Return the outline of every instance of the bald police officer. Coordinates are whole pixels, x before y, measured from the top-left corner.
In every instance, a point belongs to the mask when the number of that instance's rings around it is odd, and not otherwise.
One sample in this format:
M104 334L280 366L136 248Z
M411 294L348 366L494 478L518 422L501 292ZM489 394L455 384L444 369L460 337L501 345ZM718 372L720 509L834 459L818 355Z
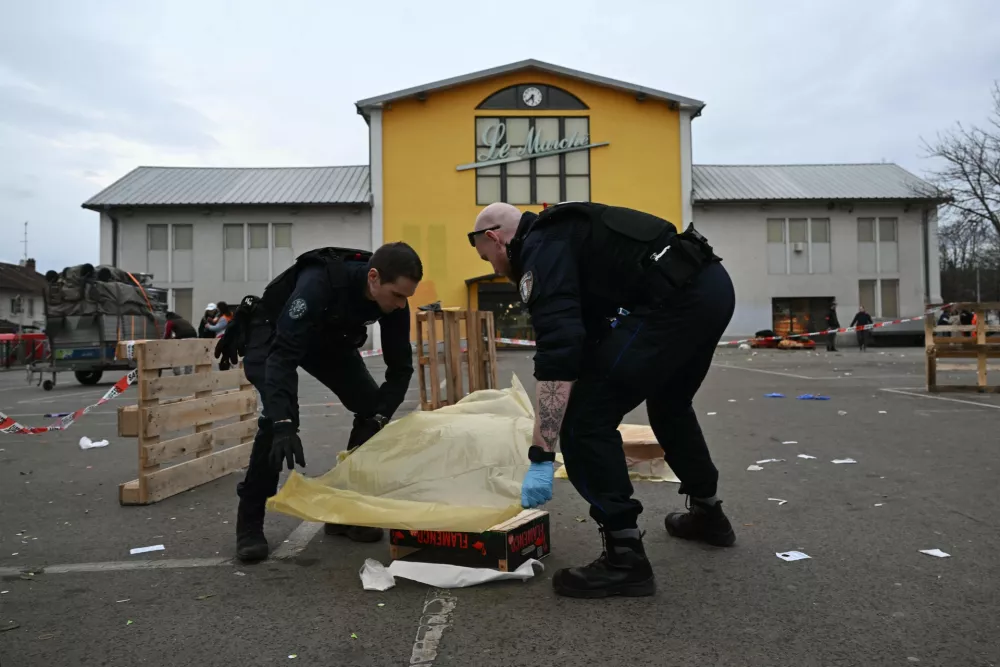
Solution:
M347 445L350 450L366 442L387 423L404 399L413 372L408 301L422 277L422 264L417 254L407 243L387 243L373 253L351 249L325 248L303 253L292 267L271 282L260 298L246 296L215 352L233 363L243 355L245 372L261 396L263 408L244 481L238 484L237 557L246 562L266 559L269 548L263 532L266 499L275 494L283 463L291 471L295 464L305 467L304 453L298 431L297 367L303 369L332 391L355 417ZM367 338L367 326L377 322L381 328L386 374L381 387L374 381L358 351ZM327 524L325 532L364 542L379 541L383 529Z
M635 210L592 203L570 202L546 208L538 215L501 203L489 205L479 215L468 239L483 260L490 262L496 272L516 282L521 300L528 308L535 333L536 421L529 457L532 462L522 487L522 505L529 508L543 504L552 498L553 462L558 441L571 482L591 506L590 515L599 524L605 548L600 558L586 566L559 570L552 581L557 593L571 597L643 596L655 593L655 579L636 523L643 506L634 498L618 428L624 416L645 400L650 425L663 448L666 460L681 481L680 493L688 495L688 511L668 514L664 524L669 535L724 547L735 543L735 534L717 496L718 477L691 403L709 368L716 346L734 313L734 284L705 239L691 228L681 234L666 220Z

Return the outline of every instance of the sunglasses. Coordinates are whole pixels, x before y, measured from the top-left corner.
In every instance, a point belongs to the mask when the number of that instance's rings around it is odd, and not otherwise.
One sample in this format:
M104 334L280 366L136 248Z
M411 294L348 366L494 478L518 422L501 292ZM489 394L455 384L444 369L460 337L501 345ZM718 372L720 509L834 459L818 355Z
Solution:
M468 237L470 244L470 246L475 247L476 241L476 236L484 233L488 231L494 231L500 229L501 227L499 224L479 230L473 231L468 233Z

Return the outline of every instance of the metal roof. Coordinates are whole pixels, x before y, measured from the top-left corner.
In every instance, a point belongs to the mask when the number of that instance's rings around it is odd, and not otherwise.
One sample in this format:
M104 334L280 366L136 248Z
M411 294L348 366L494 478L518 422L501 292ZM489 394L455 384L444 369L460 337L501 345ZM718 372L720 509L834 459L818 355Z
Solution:
M367 110L392 101L453 87L518 71L533 69L626 92L644 95L648 98L671 102L695 111L696 117L706 105L701 101L650 88L552 64L533 59L529 59L433 82L366 99L356 102L358 112L368 118Z
M369 166L341 166L336 167L252 168L206 168L138 167L82 204L84 208L98 210L105 207L124 206L252 205L303 205L370 204Z
M815 200L914 200L945 202L947 198L932 185L893 163L867 164L771 165L694 165L692 177L695 202L792 201Z

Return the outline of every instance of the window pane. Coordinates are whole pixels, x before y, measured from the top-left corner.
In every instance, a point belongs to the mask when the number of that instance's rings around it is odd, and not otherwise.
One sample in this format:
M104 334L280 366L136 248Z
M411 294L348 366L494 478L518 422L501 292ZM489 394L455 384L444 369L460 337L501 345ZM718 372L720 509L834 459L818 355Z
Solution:
M896 218L879 218L879 242L896 242Z
M485 177L477 177L477 204L484 205L500 201L500 176L495 177L491 176Z
M265 249L268 247L267 240L267 224L249 224L249 247L252 249Z
M480 147L490 146L490 142L484 137L484 133L491 127L496 125L500 122L498 118L476 118L476 145ZM496 136L491 133L491 137Z
M167 250L168 246L168 229L166 225L150 225L147 227L148 233L148 250Z
M174 250L191 250L193 247L193 225L173 225L174 243Z
M829 228L829 219L814 219L811 221L812 229L812 243L830 243Z
M789 241L792 243L803 242L807 242L807 230L806 225L807 221L804 219L789 219Z
M559 124L557 118L535 118L535 137L544 142L556 142L560 139L559 132Z
M536 177L536 203L544 203L553 204L560 202L560 193L559 180L558 176Z
M767 219L767 241L770 243L784 243L784 219Z
M273 230L274 242L273 244L275 248L292 248L291 239L291 224L273 224Z
M565 136L571 138L576 133L578 133L580 139L587 139L589 134L589 118L565 118Z
M858 239L859 243L867 243L874 242L874 218L858 218Z
M514 177L508 176L506 181L507 189L507 202L513 204L532 204L530 194L530 177L524 177L520 176Z
M521 160L521 161L509 163L505 166L509 175L524 175L526 176L530 174L530 160Z
M566 178L566 201L590 201L590 184L588 176L575 176Z
M499 176L501 173L501 168L498 164L498 166L488 167L484 167L477 170L477 176Z
M570 152L565 154L566 170L566 174L572 174L585 175L589 174L589 150L579 150L581 151Z
M886 318L899 318L898 297L898 280L894 279L883 279L881 282L881 317Z
M541 175L559 175L559 155L549 157L536 159L536 174Z
M859 283L859 306L863 307L870 312L873 311L875 303L876 280L861 280Z
M243 225L224 225L224 248L227 250L243 248Z
M511 118L506 120L506 133L504 141L512 145L522 145L526 144L529 127L529 118Z

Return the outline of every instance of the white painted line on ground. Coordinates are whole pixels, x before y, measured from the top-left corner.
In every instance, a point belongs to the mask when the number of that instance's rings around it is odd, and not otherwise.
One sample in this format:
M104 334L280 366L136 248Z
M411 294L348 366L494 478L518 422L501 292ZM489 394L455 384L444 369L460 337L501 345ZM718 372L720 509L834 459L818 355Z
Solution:
M921 398L952 402L976 406L985 408L1000 409L1000 405L972 401L918 393L901 389L889 388L881 388L880 391L897 394Z
M285 559L293 557L302 551L322 528L324 524L320 522L314 522L304 521L295 529L289 535L287 539L271 554L270 558L277 560Z
M814 377L795 374L785 372L773 371L762 369L750 368L725 364L712 363L712 365L717 367L731 369L741 370L788 377L806 380L833 379L833 377L827 378Z
M17 404L25 404L47 402L53 402L67 397L84 396L91 395L97 397L103 396L107 392L107 388L104 389L66 393L62 393L55 395L47 392L43 396L21 400Z
M457 598L452 595L450 591L438 589L431 587L427 593L411 654L410 665L432 665L438 657L438 648L445 629L452 625L452 614L457 604Z
M0 576L17 576L26 572L35 572L37 577L46 574L59 574L70 573L173 569L209 567L215 567L232 564L232 559L216 558L190 558L186 559L177 559L120 561L49 565L33 570L30 566L16 567L0 567Z

